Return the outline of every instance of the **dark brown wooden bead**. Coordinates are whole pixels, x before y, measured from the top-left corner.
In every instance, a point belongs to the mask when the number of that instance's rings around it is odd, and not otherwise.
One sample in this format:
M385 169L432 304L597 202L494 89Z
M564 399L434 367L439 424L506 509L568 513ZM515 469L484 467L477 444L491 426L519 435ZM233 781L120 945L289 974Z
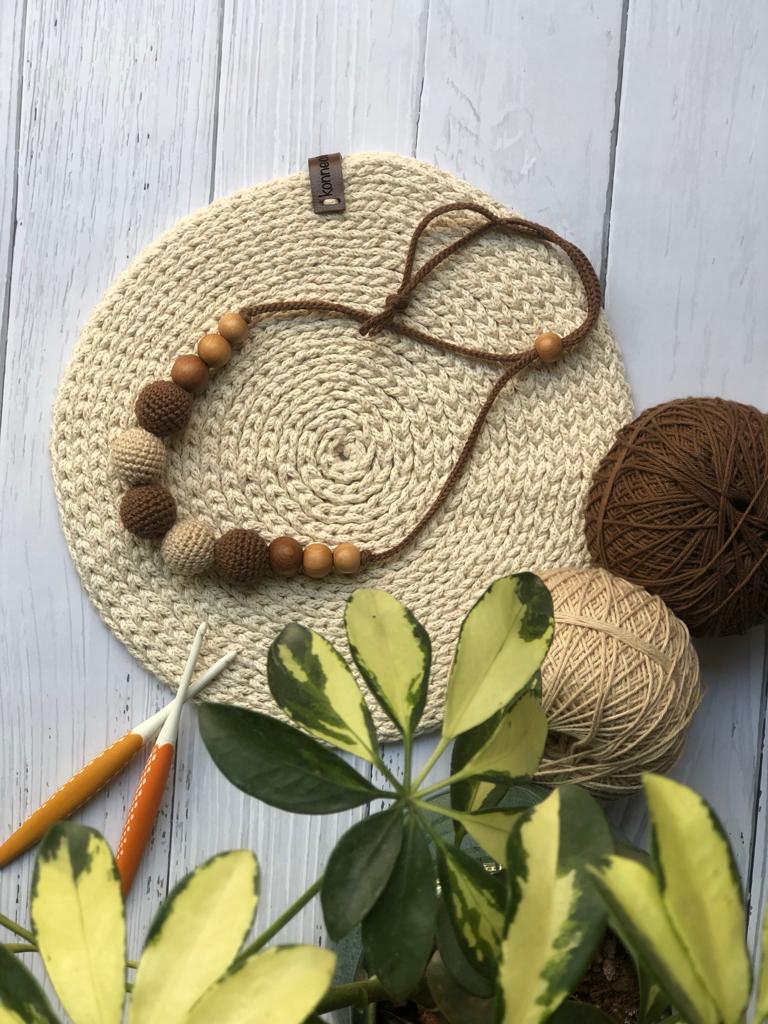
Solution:
M303 556L303 550L301 544L293 538L288 536L281 536L274 539L269 546L269 559L273 571L276 575L287 577L295 575L302 566Z
M214 561L217 571L227 582L244 585L256 584L264 575L269 565L268 545L256 530L234 528L217 539L214 546Z
M553 332L546 332L538 336L534 342L534 347L539 358L545 363L554 363L559 359L563 352L563 346L561 336Z
M238 345L243 343L248 336L249 330L248 324L244 318L237 312L230 312L223 315L218 322L218 332L231 343Z
M303 554L303 570L306 576L317 579L327 576L333 567L333 553L327 545L320 543L311 543L305 548Z
M232 351L229 341L220 334L210 334L205 336L198 342L197 349L198 357L211 368L219 368L225 366L231 357Z
M201 394L207 387L209 380L209 370L207 365L199 356L192 354L178 356L172 367L171 376L174 383L185 390L193 394Z
M119 512L121 520L126 529L136 536L143 539L160 539L169 531L176 521L176 503L170 492L160 484L136 485L126 491L121 501Z
M193 396L171 380L158 380L145 385L140 391L135 403L135 413L140 426L156 436L164 437L177 432L185 427L188 421L193 402Z

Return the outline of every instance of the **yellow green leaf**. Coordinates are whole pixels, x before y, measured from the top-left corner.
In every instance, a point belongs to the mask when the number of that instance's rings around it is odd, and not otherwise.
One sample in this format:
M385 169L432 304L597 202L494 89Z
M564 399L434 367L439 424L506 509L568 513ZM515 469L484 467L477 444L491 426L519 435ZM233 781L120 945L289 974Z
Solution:
M352 655L366 683L387 714L406 737L410 737L419 721L425 705L431 660L431 648L429 638L422 626L407 608L385 591L376 589L358 589L351 597L346 605L345 619L348 641Z
M15 955L0 945L0 1024L57 1024L57 1020L51 1009L47 999L35 978Z
M495 976L504 922L503 908L504 892L497 879L486 872L482 865L460 849L452 846L439 846L438 851L438 871L446 908L456 936L467 958L474 968L490 979Z
M751 971L746 942L746 917L738 874L727 838L709 805L691 789L670 779L655 775L645 775L644 784L653 829L654 857L665 908L697 972L704 982L725 1024L738 1024L747 1008L751 987Z
M531 777L537 770L543 753L547 735L547 720L546 715L537 697L532 694L524 694L501 719L497 727L485 744L467 762L457 778L468 778L474 776L483 776L494 781L511 781Z
M329 951L310 946L273 947L237 963L203 995L186 1019L186 1024L242 1024L245 1020L273 1024L301 1024L313 1011L331 984L336 958Z
M479 599L463 623L448 684L443 729L444 739L451 739L483 722L532 687L537 671L549 648L554 628L552 601L548 590L539 578L529 572L497 580Z
M42 842L37 857L31 904L32 925L45 967L61 1002L76 1024L120 1024L124 997L125 969L125 927L121 887L111 851L103 838L93 830L67 821L53 827Z
M369 711L359 687L348 665L332 645L320 635L300 625L293 623L285 627L270 647L267 665L270 690L278 705L297 722L318 738L372 763L376 760L377 740Z
M461 824L466 831L498 864L505 866L507 861L507 850L509 837L521 813L521 810L504 808L479 811L474 813L452 812L450 816Z
M594 872L595 881L612 914L616 917L622 935L641 962L645 964L672 1004L688 1024L717 1024L719 1017L718 1011L669 918L655 877L644 865L635 860L613 855L607 864Z
M755 1024L760 1024L768 1018L768 914L764 907L761 940L761 966L756 999L754 1019Z
M255 854L241 849L215 856L183 879L167 899L150 928L135 979L130 1016L132 1024L182 1024L191 1008L202 995L231 965L252 925L258 900L259 872Z

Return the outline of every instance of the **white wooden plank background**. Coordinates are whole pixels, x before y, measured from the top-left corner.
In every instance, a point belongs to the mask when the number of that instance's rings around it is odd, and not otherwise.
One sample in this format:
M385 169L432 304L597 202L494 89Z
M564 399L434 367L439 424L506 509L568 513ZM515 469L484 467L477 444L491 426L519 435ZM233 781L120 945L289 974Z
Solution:
M589 252L606 281L606 306L624 350L638 406L685 394L720 394L765 406L768 238L766 67L768 63L768 8L725 0L700 3L612 0L567 6L554 0L360 0L194 0L5 0L0 9L0 366L5 362L0 425L0 828L4 835L60 781L166 695L111 638L82 594L60 533L47 456L50 410L62 369L88 311L117 271L177 217L241 186L298 169L314 151L388 149L436 162L571 237ZM318 874L328 851L352 815L318 819L282 815L244 797L223 781L207 758L188 714L173 787L129 908L130 942L134 951L168 885L215 850L245 845L257 850L265 870L261 923L270 920ZM744 638L700 645L707 697L676 775L703 790L723 818L756 904L765 898L768 819L761 799L766 686L763 630ZM79 816L115 840L139 770L137 764ZM0 910L26 920L31 857L0 871ZM323 941L320 912L312 906L284 934L288 940ZM641 803L635 799L613 806L613 819L635 838L645 829Z

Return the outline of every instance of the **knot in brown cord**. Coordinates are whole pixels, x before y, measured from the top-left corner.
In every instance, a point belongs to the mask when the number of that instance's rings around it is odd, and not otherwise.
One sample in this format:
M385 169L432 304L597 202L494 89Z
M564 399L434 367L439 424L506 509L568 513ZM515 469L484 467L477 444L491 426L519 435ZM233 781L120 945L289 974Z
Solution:
M409 295L405 292L400 291L390 294L386 297L383 311L373 315L363 322L359 329L359 333L364 336L373 336L385 327L391 327L395 312L402 312L407 308Z

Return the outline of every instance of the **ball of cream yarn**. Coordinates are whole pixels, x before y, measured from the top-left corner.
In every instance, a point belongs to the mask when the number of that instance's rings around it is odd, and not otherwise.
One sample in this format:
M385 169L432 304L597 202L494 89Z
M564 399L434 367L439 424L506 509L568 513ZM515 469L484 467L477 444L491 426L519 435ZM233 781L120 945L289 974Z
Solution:
M123 480L130 485L145 484L158 480L163 473L166 465L167 451L163 441L139 426L122 431L111 443L110 452L113 465Z
M555 610L555 636L542 668L542 700L549 719L549 738L538 780L547 784L577 783L600 797L619 797L640 789L642 772L667 772L681 753L687 730L701 697L698 660L687 629L659 598L599 567L541 573L551 591Z

